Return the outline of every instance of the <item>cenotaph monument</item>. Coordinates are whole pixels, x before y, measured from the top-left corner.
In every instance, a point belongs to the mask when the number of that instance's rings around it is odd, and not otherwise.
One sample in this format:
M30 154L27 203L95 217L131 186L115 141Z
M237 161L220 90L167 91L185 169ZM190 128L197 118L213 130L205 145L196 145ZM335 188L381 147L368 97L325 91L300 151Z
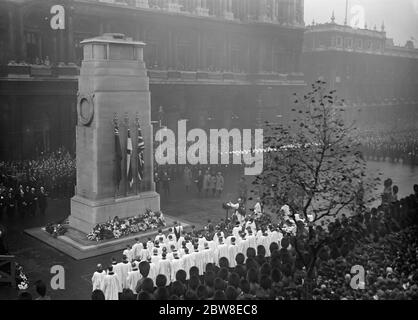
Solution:
M77 173L76 194L71 200L71 214L69 218L70 226L84 233L89 233L95 225L115 217L124 218L139 215L147 210L160 211L160 196L155 191L155 185L153 179L153 151L149 81L143 57L144 42L133 41L122 34L106 34L82 41L84 58L80 70L78 99L77 106L78 120L76 130L76 157ZM127 146L126 140L128 129L132 138L132 157L134 158L138 148L138 127L140 127L144 144L142 175L133 174L132 181L127 181L126 174L127 167L126 152L118 155L115 146L115 138L120 140L121 150L126 150ZM132 161L134 174L138 170L138 163Z

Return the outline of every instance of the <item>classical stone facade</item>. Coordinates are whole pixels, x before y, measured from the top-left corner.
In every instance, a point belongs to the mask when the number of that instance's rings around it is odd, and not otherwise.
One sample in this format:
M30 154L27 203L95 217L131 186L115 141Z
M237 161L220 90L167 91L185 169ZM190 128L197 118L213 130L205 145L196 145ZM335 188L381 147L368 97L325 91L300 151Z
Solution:
M108 32L122 33L136 40L145 41L144 57L150 81L153 120L157 121L163 113L164 125L171 126L181 118L190 120L190 126L209 127L254 127L264 118L279 119L290 107L290 94L303 88L305 84L300 67L304 29L302 0L210 0L158 1L70 0L58 2L53 0L33 1L4 1L0 2L0 47L7 47L11 50L0 50L0 86L2 122L7 138L0 146L1 157L31 157L40 151L53 150L62 145L74 151L75 134L71 129L75 123L75 104L79 66L82 56L80 41ZM65 8L65 30L51 30L51 7L58 4ZM68 114L62 122L70 121L69 127L54 124L64 113L56 111L64 108ZM35 109L28 118L20 117L21 110L31 110ZM36 114L44 114L44 120L35 124ZM32 140L43 135L47 143ZM25 135L25 129L38 134ZM9 128L12 122L14 129Z
M357 120L360 125L367 129L384 124L388 127L404 130L408 127L418 128L415 120L418 116L418 90L418 49L414 48L413 41L408 41L404 46L394 45L393 39L387 38L385 25L371 28L352 28L352 26L337 24L333 17L331 22L323 24L315 24L308 26L305 36L302 60L302 69L308 83L315 81L319 78L326 81L332 89L336 89L340 97L345 99L350 120ZM361 108L361 117L357 112Z

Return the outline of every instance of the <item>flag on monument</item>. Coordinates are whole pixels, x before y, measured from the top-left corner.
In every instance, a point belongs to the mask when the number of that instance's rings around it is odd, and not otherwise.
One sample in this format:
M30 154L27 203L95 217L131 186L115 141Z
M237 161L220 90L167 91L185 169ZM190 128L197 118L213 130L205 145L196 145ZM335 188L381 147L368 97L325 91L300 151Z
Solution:
M119 135L119 129L117 124L115 121L114 127L115 147L115 181L116 187L118 190L122 175L122 168L121 164L122 158L122 153Z
M138 164L137 168L138 172L138 180L141 181L142 181L143 177L144 165L144 155L145 145L140 126L139 120L137 121L138 139L137 154L138 160Z
M133 178L131 161L132 149L132 140L130 136L130 130L128 127L127 140L127 159L126 157L127 163L127 181L129 182L129 186L132 187L133 183Z

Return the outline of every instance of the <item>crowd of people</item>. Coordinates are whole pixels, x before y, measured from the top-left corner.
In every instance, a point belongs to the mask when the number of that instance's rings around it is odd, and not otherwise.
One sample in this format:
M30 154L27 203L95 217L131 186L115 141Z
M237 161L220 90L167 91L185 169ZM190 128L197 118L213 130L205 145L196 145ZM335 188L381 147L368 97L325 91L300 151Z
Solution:
M48 194L53 198L70 197L73 195L76 177L75 158L62 148L49 154L44 154L33 160L9 161L4 161L0 162L0 190L3 201L8 201L11 211L19 207L19 196L23 196L23 193L27 195L31 193L33 187L37 193L42 193L41 189L48 190ZM16 200L13 208L10 196Z
M215 165L207 166L182 166L174 165L176 166L165 165L163 166L157 166L154 175L154 181L156 185L156 191L160 193L166 197L170 196L170 185L174 182L181 181L184 187L184 190L189 194L195 194L198 196L208 198L220 198L223 193L225 182L223 173L226 167L222 165L214 166Z
M240 222L236 219L223 220L215 226L211 221L200 231L193 227L187 232L177 223L165 234L160 230L156 237L143 243L138 238L135 244L124 249L120 263L114 258L108 267L98 266L92 278L92 298L112 300L122 299L193 300L246 300L263 299L290 300L307 298L307 291L312 299L418 299L418 272L416 268L417 259L418 185L414 185L414 194L404 199L387 201L385 195L380 206L348 217L344 215L330 222L313 225L301 218L295 219L288 210L282 210L277 224L267 215L249 216ZM325 234L329 236L320 250L312 274L300 258L307 255L298 241L306 238L308 234L314 237ZM366 270L364 278L359 284L364 286L358 290L353 289L351 268L357 264ZM385 193L389 184L386 180ZM307 283L312 284L308 290Z
M363 153L367 158L379 160L384 160L388 158L393 162L398 162L402 161L414 165L418 163L418 132L415 130L406 130L408 131L388 132L381 132L371 131L363 132L359 137Z
M8 219L13 219L16 213L17 212L22 218L26 216L35 216L38 210L41 215L45 215L48 204L48 194L42 185L38 190L34 187L27 185L24 189L23 185L19 185L16 191L12 188L7 188L0 184L0 221L5 214Z

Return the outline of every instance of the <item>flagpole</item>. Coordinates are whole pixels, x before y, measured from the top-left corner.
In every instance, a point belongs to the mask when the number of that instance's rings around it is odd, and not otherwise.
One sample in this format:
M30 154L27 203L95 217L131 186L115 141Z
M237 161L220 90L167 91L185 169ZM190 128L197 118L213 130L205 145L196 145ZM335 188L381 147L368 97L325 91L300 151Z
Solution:
M118 159L118 153L121 158L122 156L120 146L120 136L119 123L117 115L117 113L114 113L114 116L112 124L113 124L114 135L115 145L114 168L114 177L115 189L114 194L115 198L117 198L119 193L119 189L121 180L121 163L119 162L119 166L117 166L117 162L121 160L122 159ZM117 146L120 149L116 150ZM118 143L115 142L118 141Z
M130 162L130 157L128 162L128 138L129 124L129 120L128 115L126 112L125 115L124 120L126 132L126 146L125 150L126 158L126 166L124 174L125 178L125 196L126 198L129 192L129 188L128 173Z
M118 187L116 164L116 155L115 153L113 161L114 163L113 167L114 173L114 181L115 187L114 192L114 196L115 200L117 198L118 190L119 185ZM117 124L117 113L114 113L114 117L112 122L113 128L113 141L115 141L115 132ZM115 145L115 142L112 143ZM115 146L114 149L116 149ZM115 152L116 154L116 151Z
M139 115L137 111L136 116L135 122L136 124L136 140L135 157L136 168L135 169L135 173L134 178L135 176L136 184L135 182L136 188L135 192L138 196L140 189L140 183L139 178L137 173L139 169L139 159L138 140L139 119Z

